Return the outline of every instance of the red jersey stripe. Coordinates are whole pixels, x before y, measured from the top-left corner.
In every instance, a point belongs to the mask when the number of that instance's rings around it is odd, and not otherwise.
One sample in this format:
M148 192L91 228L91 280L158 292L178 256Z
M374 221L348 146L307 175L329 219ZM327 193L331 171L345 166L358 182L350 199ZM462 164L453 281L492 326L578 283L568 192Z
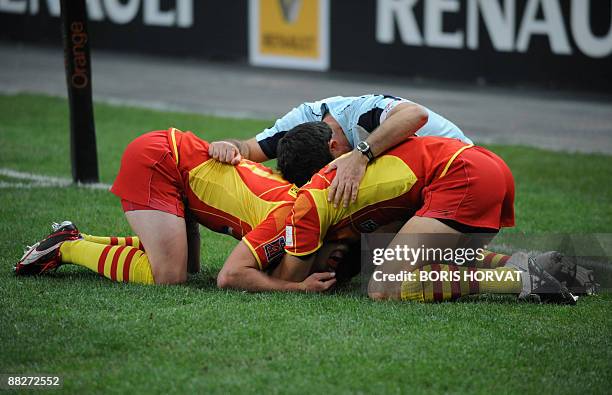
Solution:
M500 260L498 264L498 267L504 267L508 261L511 257L512 256L504 255Z
M491 266L493 259L497 254L492 252L490 252L484 257L483 262L483 267L486 268L491 268Z
M104 276L105 262L109 252L112 247L111 245L107 245L103 250L99 258L98 263L98 273L103 276Z
M127 246L119 246L115 251L113 256L112 261L110 272L110 274L111 280L116 281L117 279L117 269L120 256L123 251L126 247Z
M123 268L123 282L129 282L129 278L131 263L135 254L139 251L138 249L134 248L129 251L129 252L125 259L124 265Z

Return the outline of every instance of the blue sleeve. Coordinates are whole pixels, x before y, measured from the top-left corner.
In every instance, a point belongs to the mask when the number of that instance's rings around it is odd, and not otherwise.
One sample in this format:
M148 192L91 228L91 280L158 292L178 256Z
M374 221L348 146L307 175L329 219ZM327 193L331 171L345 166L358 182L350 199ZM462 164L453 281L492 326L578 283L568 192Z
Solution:
M386 120L390 112L398 105L402 103L413 103L410 101L402 98L386 95L372 95L374 96L365 97L360 101L358 109L356 112L358 118L355 123L368 133L372 133L380 124ZM422 107L429 113L428 122L415 132L417 136L435 136L459 139L471 145L472 141L465 136L462 130L452 122L431 110L425 107ZM359 135L360 128L354 128L352 137L356 143L368 136Z
M265 155L270 159L277 158L277 146L280 139L290 130L301 123L317 121L321 121L323 115L320 107L315 103L303 103L276 121L272 127L266 129L257 135L256 139Z
M359 106L357 112L359 116L357 124L363 128L369 133L371 133L380 126L381 120L385 119L387 114L398 104L408 101L403 99L387 95L372 95L363 98L359 103Z
M459 139L465 143L469 144L473 144L472 140L467 137L459 127L452 122L431 110L427 109L429 115L428 122L419 129L416 133L417 136L435 136Z
M352 105L352 110L350 113L350 119L348 120L349 128L345 130L349 144L354 147L361 141L366 139L368 135L378 128L387 115L395 105L407 101L403 99L387 95L365 95L356 99Z

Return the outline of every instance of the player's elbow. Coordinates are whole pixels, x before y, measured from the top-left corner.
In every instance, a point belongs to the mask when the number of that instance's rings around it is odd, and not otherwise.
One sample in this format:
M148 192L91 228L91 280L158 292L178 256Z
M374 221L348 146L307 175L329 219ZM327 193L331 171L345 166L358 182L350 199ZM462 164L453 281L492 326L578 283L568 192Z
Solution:
M368 297L373 300L378 301L385 300L386 298L384 293L380 292L369 291L368 293Z
M227 270L222 270L219 274L217 278L217 287L220 289L227 289L236 288L236 281L238 277L238 273L234 270L231 269Z
M429 111L424 107L415 103L402 103L400 107L396 108L398 112L389 116L394 118L399 131L403 133L405 138L412 136L429 121Z
M418 129L425 125L428 121L429 117L429 113L423 106L416 104L412 104L410 110L411 110L411 114L410 118L418 125Z

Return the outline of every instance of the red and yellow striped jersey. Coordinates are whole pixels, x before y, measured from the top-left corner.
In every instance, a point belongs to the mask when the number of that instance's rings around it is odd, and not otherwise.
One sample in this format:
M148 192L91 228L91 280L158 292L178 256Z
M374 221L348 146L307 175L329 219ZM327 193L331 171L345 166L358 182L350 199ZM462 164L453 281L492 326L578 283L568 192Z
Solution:
M182 132L171 128L168 133L169 142L181 176L188 206L200 224L214 231L231 235L238 239L242 238L258 260L261 270L265 269L270 262L282 256L284 245L284 229L286 218L289 214L297 192L297 188L263 165L246 160L235 166L222 163L208 156L208 143L189 132Z
M357 200L346 208L340 205L336 208L327 199L329 186L335 176L335 170L324 175L325 168L315 175L309 183L300 188L290 217L287 218L285 251L289 254L299 256L311 254L319 249L323 242L346 239L357 239L360 233L372 232L382 225L398 220L407 221L423 204L427 186L446 173L454 159L464 150L472 146L455 139L436 137L413 137L404 143L386 152L368 166L359 188Z

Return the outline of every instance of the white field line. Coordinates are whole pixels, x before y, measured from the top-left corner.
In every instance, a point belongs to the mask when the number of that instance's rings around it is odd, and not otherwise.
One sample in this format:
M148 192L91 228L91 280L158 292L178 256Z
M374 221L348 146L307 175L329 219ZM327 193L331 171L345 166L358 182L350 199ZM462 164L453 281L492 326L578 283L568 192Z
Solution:
M255 111L250 111L246 110L242 111L222 109L215 106L209 106L199 103L191 105L187 104L174 104L170 102L145 100L141 99L129 99L110 96L100 94L96 94L95 99L98 102L116 106L126 106L164 112L169 112L186 113L190 114L197 113L205 115L228 118L243 119L258 119L265 120L277 118L278 114L273 112ZM0 94L12 95L21 93L32 94L43 94L53 97L66 98L66 92L45 91L41 91L0 86Z
M71 179L58 177L48 176L18 171L6 168L0 168L0 175L9 178L16 180L20 182L13 182L0 181L0 189L5 189L9 188L18 189L45 188L62 188L74 186L90 189L103 190L108 190L112 185L101 183L86 184L78 183L73 183ZM27 182L21 182L22 181L29 181Z

